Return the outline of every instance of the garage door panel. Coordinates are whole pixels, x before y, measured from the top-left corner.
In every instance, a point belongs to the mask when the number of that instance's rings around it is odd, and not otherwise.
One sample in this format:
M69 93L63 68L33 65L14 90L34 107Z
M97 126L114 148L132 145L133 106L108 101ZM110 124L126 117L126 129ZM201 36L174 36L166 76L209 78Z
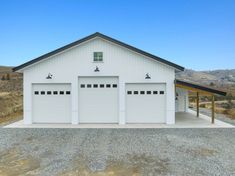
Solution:
M69 84L33 84L33 122L36 123L71 123L71 85Z
M126 118L127 123L165 123L165 111L166 113L165 96L165 84L126 84Z
M118 121L118 78L116 77L85 77L83 78L79 78L79 119L80 123L117 123Z

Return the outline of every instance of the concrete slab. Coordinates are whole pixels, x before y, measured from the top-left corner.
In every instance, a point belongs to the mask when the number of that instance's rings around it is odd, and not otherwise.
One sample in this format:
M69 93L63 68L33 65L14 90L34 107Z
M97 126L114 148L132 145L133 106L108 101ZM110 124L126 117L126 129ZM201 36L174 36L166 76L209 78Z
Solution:
M77 125L67 124L35 124L27 125L23 124L23 120L4 126L3 128L235 128L235 126L232 125L221 121L216 119L214 124L211 124L211 118L208 116L200 114L199 117L196 117L196 112L194 111L190 110L187 112L177 112L176 115L176 122L174 125L160 124L127 124L123 125L115 124L81 124Z

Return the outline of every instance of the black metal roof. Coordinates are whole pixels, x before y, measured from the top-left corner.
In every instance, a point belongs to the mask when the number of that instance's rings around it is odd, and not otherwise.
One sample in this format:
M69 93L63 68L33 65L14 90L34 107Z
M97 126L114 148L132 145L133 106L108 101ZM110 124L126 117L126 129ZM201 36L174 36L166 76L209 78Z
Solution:
M176 85L177 84L185 86L190 87L204 91L209 92L213 94L217 94L219 95L226 96L227 92L226 92L216 89L210 87L197 84L190 82L177 79L175 81Z
M39 57L29 61L23 64L13 68L13 71L17 71L31 65L43 60L47 58L63 51L77 45L94 38L97 37L99 37L114 43L129 49L135 52L139 53L143 55L151 58L157 61L165 64L175 68L176 69L182 71L184 70L184 67L178 65L161 58L139 49L112 38L98 32L81 39L64 46L53 51L43 55Z

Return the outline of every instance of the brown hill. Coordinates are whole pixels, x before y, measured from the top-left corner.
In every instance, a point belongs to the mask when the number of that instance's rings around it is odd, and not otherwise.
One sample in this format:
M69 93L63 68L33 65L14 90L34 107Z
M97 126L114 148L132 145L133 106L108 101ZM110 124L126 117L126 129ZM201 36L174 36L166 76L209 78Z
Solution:
M10 67L0 66L0 123L6 120L7 119L8 121L13 120L16 118L22 117L23 101L22 91L23 89L23 80L22 75L23 74L19 73L12 72L12 67Z
M199 83L203 85L211 86L216 88L221 89L228 92L233 94L235 97L235 69L227 70L222 70L204 71L196 71L187 69L183 72L181 72L176 75L176 78L181 79L188 81L191 81Z

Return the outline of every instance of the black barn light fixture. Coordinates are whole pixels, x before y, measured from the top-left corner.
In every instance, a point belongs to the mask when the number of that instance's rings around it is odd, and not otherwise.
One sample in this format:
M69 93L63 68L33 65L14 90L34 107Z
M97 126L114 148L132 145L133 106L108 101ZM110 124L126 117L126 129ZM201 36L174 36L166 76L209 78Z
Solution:
M52 76L54 76L50 73L48 73L48 77L47 75L46 79L52 79Z
M95 72L99 72L100 71L97 65L94 71Z
M151 79L150 75L148 74L150 73L146 73L145 79Z

